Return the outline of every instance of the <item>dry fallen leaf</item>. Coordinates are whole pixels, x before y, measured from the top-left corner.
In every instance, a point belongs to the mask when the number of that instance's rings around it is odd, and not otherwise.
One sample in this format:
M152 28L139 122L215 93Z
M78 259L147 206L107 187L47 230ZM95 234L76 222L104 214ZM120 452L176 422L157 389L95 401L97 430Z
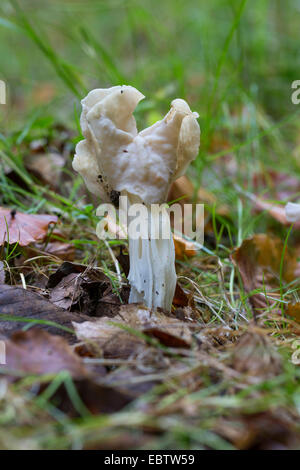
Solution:
M253 184L256 189L264 192L264 198L276 200L293 200L300 190L300 183L299 178L280 172L272 170L266 170L262 173L256 173L253 178Z
M73 378L82 378L86 376L87 372L84 367L80 358L73 351L66 341L62 338L58 336L50 334L42 329L35 328L25 332L19 331L12 334L11 338L6 340L6 366L11 370L31 374L52 374L61 372L63 370L67 370Z
M299 323L300 323L300 302L295 302L297 303L290 303L286 306L285 313Z
M67 310L78 303L79 298L81 294L80 285L80 274L72 273L64 277L55 288L50 291L49 300L57 306Z
M65 261L73 261L75 257L75 245L59 241L48 242L44 250L47 253L61 259Z
M282 369L282 363L280 354L277 353L270 339L265 332L253 330L249 330L239 338L238 342L235 345L233 353L233 365L234 369L241 373L248 375L257 382L269 379L279 374Z
M295 426L294 420L291 414L283 408L274 408L261 413L247 414L243 419L245 427L244 432L240 432L236 444L237 448L241 450L285 450L298 449L300 444L299 435Z
M39 251L38 255L41 254L43 255L48 254L60 259L64 261L73 261L75 257L75 244L69 243L68 242L69 235L64 233L56 227L51 230L51 232L45 241L39 243L35 243L27 248L25 253L24 251L24 255L28 258L37 257L37 251ZM43 258L40 260L36 260L37 263L42 262Z
M197 251L195 246L193 242L191 241L186 240L178 235L173 234L173 237L175 249L175 253L176 259L183 259L186 257L191 257L196 255Z
M14 244L18 242L20 246L26 246L33 242L35 242L44 239L47 233L49 225L53 223L57 223L58 219L57 217L43 214L25 214L14 210L6 209L0 206L0 245L3 245L4 243L9 241L10 244Z
M127 332L116 326L110 324L114 319L107 317L102 317L101 320L96 320L96 324L94 327L92 322L83 322L82 327L78 324L73 324L78 340L86 342L88 350L92 355L97 356L102 355L107 359L126 359L141 352L145 347L145 341Z
M61 177L62 171L66 163L64 157L58 153L52 152L39 154L33 153L28 155L25 159L25 165L29 172L35 175L42 182L48 185L53 188L59 188L60 184Z
M91 316L101 316L102 310L106 307L107 295L112 294L112 298L109 299L112 303L117 302L118 307L120 304L120 300L117 295L112 293L112 288L109 278L102 272L94 268L69 262L64 262L50 277L47 286L50 291L50 300L57 306L69 310L76 310Z
M58 267L56 271L49 276L49 279L47 284L47 288L53 288L58 285L61 280L65 277L72 273L82 273L86 270L86 266L84 265L74 263L66 261L65 261Z
M178 282L177 282L174 296L173 301L173 305L176 307L186 307L190 310L193 311L193 310L195 306L193 293L191 292L190 291L187 295L184 291Z
M271 407L265 411L250 413L246 413L239 416L237 413L231 413L228 417L219 419L214 430L224 438L232 442L234 446L240 450L285 450L298 449L300 444L299 433L295 425L295 418L289 410L282 407Z
M175 318L168 317L160 312L152 312L142 305L130 304L128 305L122 305L118 314L112 318L104 317L94 322L84 322L81 324L73 323L74 328L78 339L84 341L97 341L105 356L118 355L122 350L122 357L127 357L136 351L136 349L145 344L144 339L140 338L129 331L124 331L121 327L134 329L148 335L156 338L163 344L170 347L187 348L191 346L191 332L186 323L180 321ZM116 322L118 325L111 324Z
M74 380L74 386L76 387L76 391L88 412L94 415L98 415L102 413L107 414L116 412L123 409L127 405L136 397L132 394L130 394L125 390L120 389L116 387L98 383L97 378L87 377L89 378L78 379ZM80 411L74 406L74 402L70 398L70 393L63 384L59 389L53 398L53 401L62 411L70 416L75 417L79 415Z
M57 374L63 371L67 371L73 379L76 391L82 402L85 407L83 411L87 410L91 413L96 414L103 412L108 413L120 410L131 401L133 397L116 388L98 383L99 375L99 370L96 376L90 373L83 364L82 360L71 348L64 339L46 332L40 329L34 329L24 332L15 332L10 339L5 340L6 344L6 355L8 372L7 376L17 379L15 373L40 375L53 374ZM82 411L78 409L70 396L69 392L64 383L62 383L53 396L53 401L56 407L71 416L78 416ZM47 384L44 383L40 389L41 393ZM105 369L101 369L102 374Z
M179 203L183 204L189 202L193 197L194 191L194 187L192 183L187 177L188 176L184 175L179 178L173 182L170 188L167 201L170 202L180 199Z
M177 281L174 297L173 300L173 305L177 306L178 307L185 307L189 305L189 298L185 293Z
M105 378L105 383L112 386L116 385L122 387L122 390L126 391L137 398L142 394L149 392L154 386L162 382L163 374L165 371L165 366L163 357L159 354L157 349L155 349L156 358L155 365L148 362L146 357L149 350L144 348L138 356L138 359L134 362L138 362L138 367L134 366L121 367L110 372ZM144 376L150 372L161 373L161 378L155 378L151 380L140 380L147 377Z
M38 326L58 335L62 335L74 342L74 335L68 329L72 329L72 321L80 322L89 319L87 316L73 312L69 312L59 308L38 294L18 287L5 285L0 285L0 333L8 335L27 325L21 320L28 319L33 321L42 322ZM41 324L46 321L50 323Z

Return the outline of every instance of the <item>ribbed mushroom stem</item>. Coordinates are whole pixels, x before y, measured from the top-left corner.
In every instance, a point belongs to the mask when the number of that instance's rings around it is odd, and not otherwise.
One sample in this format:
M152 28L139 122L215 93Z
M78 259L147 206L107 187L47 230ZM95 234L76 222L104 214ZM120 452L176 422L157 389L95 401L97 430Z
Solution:
M155 211L151 210L151 205L143 205L145 211L147 211L148 225L147 230L142 230L143 233L138 237L134 237L130 230L128 232L129 246L130 268L128 279L131 285L131 290L129 300L130 303L138 302L143 303L148 307L153 309L160 307L170 312L176 286L175 253L173 238L171 230L169 214L165 211ZM132 203L143 202L138 198L132 198L127 192L129 207Z

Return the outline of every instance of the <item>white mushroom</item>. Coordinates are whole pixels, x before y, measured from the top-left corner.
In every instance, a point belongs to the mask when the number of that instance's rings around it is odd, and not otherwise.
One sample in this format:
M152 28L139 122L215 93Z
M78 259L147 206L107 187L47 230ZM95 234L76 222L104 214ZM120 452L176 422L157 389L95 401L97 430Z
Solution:
M170 311L176 285L175 254L169 216L167 210L151 211L151 205L165 203L171 183L185 172L188 165L197 156L200 143L200 130L197 120L198 114L191 111L187 103L182 98L172 101L170 110L164 118L138 134L133 112L138 103L144 96L132 86L117 86L109 89L97 89L90 92L82 102L81 128L85 139L77 144L75 156L72 167L82 175L89 190L105 201L113 200L120 195L127 196L129 207L137 203L144 204L148 219L148 236L135 236L129 231L130 272L128 278L131 285L130 302L143 302L150 308L161 307ZM164 237L155 238L150 229L160 224L164 231Z
M286 217L287 221L292 223L296 222L300 220L300 204L288 202L285 207Z

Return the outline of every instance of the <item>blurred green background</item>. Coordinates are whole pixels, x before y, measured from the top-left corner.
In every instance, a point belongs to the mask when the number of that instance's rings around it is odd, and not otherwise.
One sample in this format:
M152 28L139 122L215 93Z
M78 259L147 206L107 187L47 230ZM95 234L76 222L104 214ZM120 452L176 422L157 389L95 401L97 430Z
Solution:
M17 2L2 0L0 8L1 15L0 28L0 76L8 82L11 107L17 109L19 118L36 106L37 95L46 102L52 98L56 115L72 119L75 92L80 97L93 87L104 87L122 83L129 83L141 89L147 97L160 102L163 112L171 97L179 96L188 99L199 112L202 122L210 111L213 115L212 125L220 125L224 116L226 106L233 107L246 101L261 106L276 119L281 118L291 111L290 94L290 83L299 76L299 36L300 2L296 0L254 0L250 1L228 0L174 0L157 1L113 0L54 0L42 2L38 0L27 0L19 1L20 10L16 9ZM57 72L63 68L63 81ZM73 93L68 78L73 82Z
M146 98L138 107L136 113L139 128L150 125L166 113L173 98L180 97L186 99L194 110L200 114L201 142L200 154L188 173L198 188L204 181L220 200L228 202L235 211L239 195L233 183L252 191L252 177L255 172L264 172L266 166L295 174L300 177L299 152L299 107L291 103L291 82L300 78L299 65L299 44L300 0L193 0L185 1L85 0L54 0L43 2L36 0L2 0L0 8L0 78L6 81L8 89L8 104L0 109L0 129L2 134L12 138L6 146L17 144L19 163L23 156L19 144L46 135L54 124L61 123L79 136L78 118L80 113L80 101L91 88L108 87L118 84L130 84L142 91ZM220 158L229 154L234 157L237 168L233 178L230 171L221 176L219 169L227 163ZM245 202L244 211L247 228L244 235L251 233L253 218Z

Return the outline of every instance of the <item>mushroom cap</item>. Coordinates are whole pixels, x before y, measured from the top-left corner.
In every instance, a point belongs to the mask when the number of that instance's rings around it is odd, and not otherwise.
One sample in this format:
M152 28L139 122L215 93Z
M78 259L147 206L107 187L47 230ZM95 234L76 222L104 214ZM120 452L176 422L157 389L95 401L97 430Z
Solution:
M188 165L197 156L200 143L200 128L197 120L198 114L191 111L187 103L181 99L174 100L171 104L171 109L163 119L152 126L138 133L133 113L138 103L144 96L137 90L130 86L118 86L107 89L97 89L90 92L82 102L81 127L85 140L77 144L75 157L73 161L73 168L82 175L90 191L105 200L109 200L111 191L125 191L137 196L147 204L165 202L170 184L185 172Z

